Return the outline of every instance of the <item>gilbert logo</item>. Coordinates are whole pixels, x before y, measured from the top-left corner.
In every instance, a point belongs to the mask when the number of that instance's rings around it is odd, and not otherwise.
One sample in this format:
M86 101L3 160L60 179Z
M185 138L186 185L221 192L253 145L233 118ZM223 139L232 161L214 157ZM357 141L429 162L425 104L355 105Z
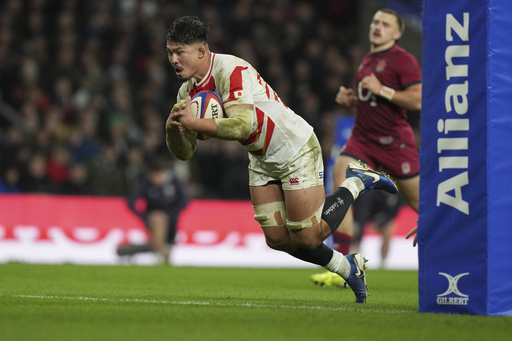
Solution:
M300 183L299 178L290 178L289 183L290 181L290 185L299 185Z
M458 282L460 278L464 276L469 275L469 272L460 274L454 277L448 274L439 271L439 274L446 277L448 281L448 289L444 293L437 295L437 305L467 305L469 300L469 296L461 292L458 288ZM457 297L446 297L451 294L457 295Z
M216 103L212 103L214 104L211 104L212 116L212 118L218 118L219 116L219 108L217 104Z

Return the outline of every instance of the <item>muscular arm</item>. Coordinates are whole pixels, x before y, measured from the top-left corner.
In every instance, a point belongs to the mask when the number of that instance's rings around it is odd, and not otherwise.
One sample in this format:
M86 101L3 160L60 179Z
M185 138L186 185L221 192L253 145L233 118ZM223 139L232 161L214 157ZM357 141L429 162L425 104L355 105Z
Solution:
M253 117L253 105L246 104L232 105L225 109L227 118L209 119L200 119L193 117L190 107L190 97L187 100L181 101L173 107L166 124L166 138L168 147L176 157L182 160L188 160L194 153L198 142L190 131L196 131L214 137L225 140L231 140L242 141L248 139L252 131Z
M166 122L166 143L168 148L175 156L177 158L184 161L190 159L193 155L197 147L197 140L193 134L182 126L175 118L174 114L179 111L184 109L186 105L186 101L179 101L173 108Z
M253 117L253 105L241 104L243 105L233 105L225 109L227 118L209 119L198 119L193 117L191 113L185 111L190 111L188 103L187 108L178 111L173 116L176 121L179 121L182 126L191 131L197 131L210 136L225 140L229 140L242 141L247 139L250 135L252 131Z
M377 96L382 97L399 106L408 110L415 111L421 111L421 103L422 87L421 83L414 84L403 90L392 89L383 85L373 73L372 74L363 78L361 82L364 89L367 89Z
M226 109L226 114L229 118L217 119L215 121L217 128L217 133L216 137L221 139L242 141L248 139L252 131L253 117L253 105L245 105L234 105Z
M166 129L166 143L168 148L174 155L178 159L184 161L190 159L193 155L197 147L197 140L190 132L186 132L176 127L171 127Z
M404 90L400 91L396 91L391 101L393 103L408 110L415 111L421 111L421 106L422 86L420 82L411 86Z

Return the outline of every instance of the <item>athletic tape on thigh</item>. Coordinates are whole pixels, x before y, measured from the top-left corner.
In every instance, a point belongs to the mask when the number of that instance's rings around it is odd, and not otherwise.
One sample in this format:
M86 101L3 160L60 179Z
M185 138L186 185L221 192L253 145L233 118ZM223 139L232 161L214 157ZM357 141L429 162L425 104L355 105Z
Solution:
M306 228L310 228L320 223L322 218L321 217L323 208L323 204L322 204L315 213L311 216L299 222L287 221L286 225L289 230L301 230Z
M253 206L254 212L255 213L254 218L259 224L262 227L282 226L286 225L286 211L284 201L277 201L274 202Z

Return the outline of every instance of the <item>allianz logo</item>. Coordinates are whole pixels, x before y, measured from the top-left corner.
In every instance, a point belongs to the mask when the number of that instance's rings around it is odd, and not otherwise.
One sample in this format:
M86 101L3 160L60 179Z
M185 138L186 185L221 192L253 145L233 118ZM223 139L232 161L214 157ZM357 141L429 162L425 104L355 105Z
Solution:
M458 287L458 282L460 278L464 276L469 275L469 272L458 274L460 275L453 276L439 271L439 275L445 276L448 281L448 287L446 291L441 294L437 295L437 301L436 299L438 305L467 305L469 300L469 296L461 292ZM456 295L455 297L453 296L447 297L451 294Z

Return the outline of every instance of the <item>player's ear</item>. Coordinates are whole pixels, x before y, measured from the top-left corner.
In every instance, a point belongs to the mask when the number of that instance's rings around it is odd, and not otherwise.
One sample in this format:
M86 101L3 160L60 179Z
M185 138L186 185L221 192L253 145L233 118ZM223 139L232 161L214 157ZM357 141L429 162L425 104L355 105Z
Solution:
M399 30L398 30L394 33L393 38L396 42L397 41L401 38L402 34L403 33Z
M198 53L199 57L204 57L207 53L207 49L206 45L201 44L199 45L198 46Z

